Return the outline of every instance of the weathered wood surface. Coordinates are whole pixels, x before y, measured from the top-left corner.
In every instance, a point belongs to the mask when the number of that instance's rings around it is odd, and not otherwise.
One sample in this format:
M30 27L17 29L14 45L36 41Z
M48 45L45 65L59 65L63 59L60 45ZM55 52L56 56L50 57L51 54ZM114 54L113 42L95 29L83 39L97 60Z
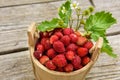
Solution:
M48 2L57 1L55 0L0 0L0 7L3 7L1 8L5 7L18 6L24 5L35 4L43 3ZM58 1L60 0L56 0Z
M58 1L56 2L52 2L41 4L43 3L37 4L32 4L17 6L8 7L0 8L0 37L1 35L0 42L0 54L4 54L10 52L12 52L20 50L26 50L27 48L27 38L26 33L27 27L31 24L29 23L35 22L39 22L43 20L50 19L57 16L57 8L65 1ZM119 3L120 5L120 0L95 0L96 8L97 11L102 10L104 10L111 11L114 17L116 17L118 21L119 22L107 31L107 34L111 35L118 34L120 33L120 27L119 29L120 23L120 10ZM81 6L87 6L91 4L87 1L89 0L83 0L79 1Z
M24 52L20 52L11 54L1 55L0 58L0 80L34 80L34 76L32 70L32 66L30 60L30 56L28 55L30 55L28 51L22 51ZM119 68L120 64L120 46L119 48L120 42L117 40L120 39L120 35L115 35L117 36L112 36L108 37L109 40L114 49L114 52L118 54L118 58L114 59L109 57L109 56L105 54L101 54L97 62L93 67L90 72L87 76L86 80L119 80L120 78L119 73L120 75L120 66Z
M57 8L66 0L0 0L0 75L0 80L33 80L35 79L32 71L32 66L30 62L29 52L27 50L28 47L27 42L27 29L29 25L33 22L40 22L47 19L48 20L52 18L57 16ZM120 80L120 55L120 40L120 27L119 29L120 23L120 0L94 0L96 7L96 9L97 11L104 10L112 12L113 16L116 18L117 18L118 23L112 27L107 31L108 39L110 40L110 44L112 45L115 52L116 53L118 54L118 58L114 59L105 54L101 54L97 62L94 66L90 72L87 76L86 80ZM86 7L90 5L91 4L87 1L89 0L76 0L79 1L81 6L85 6ZM1 55L2 54L4 54L7 53L6 55Z

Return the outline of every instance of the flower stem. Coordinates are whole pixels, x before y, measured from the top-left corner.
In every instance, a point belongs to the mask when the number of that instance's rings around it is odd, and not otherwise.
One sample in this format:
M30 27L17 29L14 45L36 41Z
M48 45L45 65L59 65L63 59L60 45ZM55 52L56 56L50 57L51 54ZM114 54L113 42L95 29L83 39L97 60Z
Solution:
M81 23L79 21L78 30L81 26ZM83 20L84 17L83 14L80 20Z
M79 23L80 16L78 15L77 15L77 23L75 31L79 30L78 29Z
M73 21L72 16L69 21L69 25L71 29L72 27Z

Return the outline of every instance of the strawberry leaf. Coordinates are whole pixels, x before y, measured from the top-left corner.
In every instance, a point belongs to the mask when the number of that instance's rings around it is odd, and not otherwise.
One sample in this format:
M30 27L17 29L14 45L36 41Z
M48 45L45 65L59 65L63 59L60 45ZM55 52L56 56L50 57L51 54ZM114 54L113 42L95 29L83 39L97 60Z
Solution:
M59 18L54 18L50 21L44 21L39 24L37 28L39 30L42 32L54 30L56 28L66 28L68 25L71 15L72 11L70 6L71 2L71 0L68 0L63 4L62 5L60 8L58 14L59 12Z
M98 12L93 15L89 16L89 17L86 21L85 27L84 28L86 31L91 33L91 38L95 41L97 41L99 37L103 37L104 42L101 50L103 51L101 52L105 52L109 55L113 57L116 57L117 55L113 53L112 47L110 46L105 34L106 34L106 30L112 26L110 25L114 25L112 24L116 23L116 19L112 17L112 14L108 12L102 11L103 12Z
M66 25L63 23L63 21L57 18L54 18L50 21L44 21L39 24L37 28L39 30L42 32L54 30L56 28L65 28Z
M58 14L59 14L60 19L62 19L67 26L70 19L72 11L70 5L71 4L71 0L67 0L64 4L63 3L59 10Z
M108 55L113 57L116 58L117 56L114 52L113 54L113 50L111 46L105 43L103 43L102 52L106 52Z

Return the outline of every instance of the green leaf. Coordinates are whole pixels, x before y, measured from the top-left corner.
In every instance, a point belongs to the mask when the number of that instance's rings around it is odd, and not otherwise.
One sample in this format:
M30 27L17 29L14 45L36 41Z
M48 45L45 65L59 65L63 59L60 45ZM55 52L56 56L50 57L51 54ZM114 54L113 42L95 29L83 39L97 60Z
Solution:
M115 58L117 57L117 55L113 53L113 50L111 46L105 43L104 43L102 48L102 52L106 52L109 56L111 56Z
M65 28L65 24L59 19L58 18L54 18L50 21L44 21L39 24L37 28L39 30L42 32L54 30L56 28Z
M61 20L62 19L64 22L64 23L68 25L68 23L70 19L72 11L70 6L71 2L71 0L68 0L63 4L62 5L60 8L58 13Z
M111 46L110 46L108 41L106 37L106 30L112 26L110 25L114 25L112 24L116 23L116 19L112 17L112 14L108 12L102 11L103 12L98 12L93 15L89 16L89 17L86 21L85 27L84 28L86 31L91 33L91 38L95 41L97 41L99 37L103 37L104 42L101 50L104 52L105 52L109 55L113 57L116 57L116 54L114 54Z
M116 23L116 19L112 17L112 14L108 12L102 11L103 12L98 12L94 14L96 15L91 15L86 21L85 30L105 30L111 26L112 24Z
M54 18L50 21L44 21L39 24L37 28L39 30L43 32L48 31L50 31L56 28L66 28L68 25L68 23L70 19L72 11L70 6L71 2L71 0L68 0L63 4L62 5L60 8L58 14L59 12L59 18ZM63 14L63 12L64 12L64 13Z

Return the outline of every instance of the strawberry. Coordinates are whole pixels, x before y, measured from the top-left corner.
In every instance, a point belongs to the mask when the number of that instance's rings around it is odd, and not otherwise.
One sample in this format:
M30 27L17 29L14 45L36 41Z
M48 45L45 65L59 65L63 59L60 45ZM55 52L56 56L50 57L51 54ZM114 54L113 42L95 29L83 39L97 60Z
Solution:
M60 40L63 36L64 35L60 32L55 32L54 35L58 36L58 37Z
M58 66L57 71L63 72L64 71L63 67L59 67Z
M80 32L77 31L77 32L74 33L79 37L81 36Z
M64 55L63 54L59 54L55 56L52 60L54 64L58 67L64 67L67 63L67 61Z
M67 64L64 68L65 71L68 72L72 72L73 70L73 65L71 64Z
M72 51L67 51L65 55L68 60L73 60L75 56L75 53Z
M60 52L60 53L65 51L65 49L64 45L61 41L57 40L59 41L55 41L53 44L53 48L54 48L56 52Z
M87 48L79 47L77 51L78 55L81 57L83 57L87 55L88 53L88 49Z
M51 70L55 70L56 68L57 67L53 64L52 60L48 60L45 64L46 67Z
M71 28L66 28L64 29L63 30L63 34L65 35L69 35L74 32Z
M91 41L87 41L83 46L84 47L88 49L88 50L92 48L93 47L93 43Z
M87 42L87 38L82 36L80 37L78 37L78 39L77 44L81 46L82 46Z
M66 35L62 37L60 41L63 42L64 45L67 46L70 44L70 37L67 35Z
M72 62L74 69L77 69L75 70L82 68L80 66L81 62L81 58L80 57L76 55L74 59L73 58Z
M50 38L50 43L52 44L59 39L58 36L54 35L53 34Z
M44 47L44 45L46 42L47 39L48 41L48 38L43 38L41 39L41 43Z
M70 33L70 36L71 42L75 43L79 40L78 39L77 35L72 33L71 35Z
M77 50L78 46L76 44L72 43L68 45L66 49L68 52L69 50L73 51Z
M49 59L49 57L44 55L45 56L43 56L39 59L40 63L44 65Z
M40 51L34 51L34 57L39 60L42 55L42 52Z
M89 63L90 62L90 58L87 56L86 56L82 58L82 64L85 65Z
M48 38L49 36L49 32L40 32L39 34L41 38Z
M37 47L37 51L44 52L44 48L42 44L38 44Z
M50 42L48 38L43 38L41 41L41 43L44 47L45 50L47 50L51 48L51 46Z
M78 67L78 69L80 69L84 66L80 64Z
M47 51L47 56L50 58L54 58L56 55L56 53L54 49L52 48Z
M62 32L63 29L61 28L56 28L52 31L55 32Z

